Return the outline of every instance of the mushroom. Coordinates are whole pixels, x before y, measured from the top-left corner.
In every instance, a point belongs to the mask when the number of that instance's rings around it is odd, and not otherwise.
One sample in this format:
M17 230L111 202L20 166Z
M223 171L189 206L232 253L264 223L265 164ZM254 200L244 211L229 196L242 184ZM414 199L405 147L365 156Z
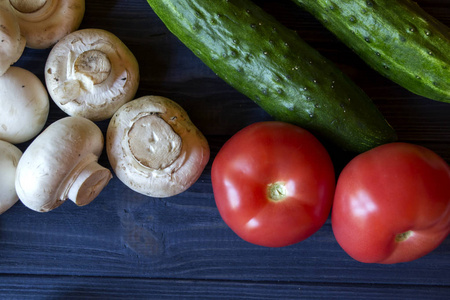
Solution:
M35 137L44 127L48 117L49 111L49 100L46 88L37 76L28 70L22 68L11 66L4 75L0 77L0 139L7 141L14 144L25 142Z
M134 100L124 105L115 113L110 122L107 130L106 145L107 154L111 165L118 178L131 189L142 194L153 197L169 197L180 193L186 190L197 181L209 160L210 152L207 140L191 121L183 108L170 99L158 96L145 96Z
M21 150L20 150L15 146L7 142L0 140L0 205L0 215L11 207L18 201L18 197L15 188L15 177L17 165L22 154Z
M24 50L25 46L25 39L21 34L18 22L16 17L13 13L7 0L0 0L0 76L4 74L8 68L18 60L21 56Z
M85 0L9 0L11 6L18 20L21 32L26 37L26 46L30 48L39 49L49 48L66 35L78 29L84 16L85 8Z
M93 201L108 183L112 176L110 171L98 164L98 159L102 152L104 141L101 130L90 120L79 117L65 117L51 124L28 146L19 162L17 169L15 185L18 196L24 205L35 211L46 212L56 208L68 199L72 200L76 205L81 206L88 204Z
M71 33L56 44L51 51L48 57L45 68L45 79L50 96L61 109L71 116L79 116L87 118L93 121L99 121L111 118L120 106L133 99L139 85L139 70L137 61L133 54L120 39L110 32L99 29L85 29Z

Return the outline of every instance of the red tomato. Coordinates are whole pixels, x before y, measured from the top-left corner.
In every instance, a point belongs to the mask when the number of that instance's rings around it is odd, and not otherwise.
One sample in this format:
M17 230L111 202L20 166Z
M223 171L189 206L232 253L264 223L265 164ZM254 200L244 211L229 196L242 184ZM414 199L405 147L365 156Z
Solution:
M282 247L304 240L318 230L329 216L335 187L335 175L332 162L325 148L311 133L299 127L283 122L259 122L242 129L226 142L214 160L212 167L212 183L216 204L223 220L242 239L255 244L270 247Z
M438 246L448 236L450 229L450 169L447 163L435 153L423 147L406 143L392 143L377 147L354 158L343 170L338 179L332 213L332 228L338 243L350 256L359 261L369 263L382 263L386 264L410 261L426 255Z

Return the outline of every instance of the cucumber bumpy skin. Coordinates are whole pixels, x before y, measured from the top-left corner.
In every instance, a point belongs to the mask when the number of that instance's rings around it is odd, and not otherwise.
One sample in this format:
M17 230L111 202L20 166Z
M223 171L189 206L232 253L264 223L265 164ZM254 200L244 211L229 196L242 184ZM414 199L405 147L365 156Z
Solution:
M331 141L347 151L362 152L381 144L396 140L396 134L368 96L335 66L299 38L295 32L286 28L252 2L244 0L148 0L149 5L172 33L177 37L220 77L237 90L254 101L275 119L295 124Z
M450 103L450 29L421 9L417 3L409 0L359 0L355 1L305 0L292 0L297 4L312 14L331 32L365 61L370 66L384 76L410 91L418 95L435 100Z

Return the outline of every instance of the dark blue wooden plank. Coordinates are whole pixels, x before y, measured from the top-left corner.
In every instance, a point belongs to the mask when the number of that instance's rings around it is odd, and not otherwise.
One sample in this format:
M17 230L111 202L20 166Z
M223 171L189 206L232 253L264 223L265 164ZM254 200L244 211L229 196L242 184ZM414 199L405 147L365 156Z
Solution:
M275 282L263 283L248 281L225 282L221 281L173 280L156 279L150 280L143 278L117 278L62 276L12 276L10 277L0 277L0 298L5 299L99 299L223 299L229 300L246 299L256 299L260 300L269 299L371 299L393 300L402 299L430 299L445 299L449 297L450 291L448 287L420 287L412 290L409 286L397 285L380 285L372 284L352 285L316 284L284 282Z

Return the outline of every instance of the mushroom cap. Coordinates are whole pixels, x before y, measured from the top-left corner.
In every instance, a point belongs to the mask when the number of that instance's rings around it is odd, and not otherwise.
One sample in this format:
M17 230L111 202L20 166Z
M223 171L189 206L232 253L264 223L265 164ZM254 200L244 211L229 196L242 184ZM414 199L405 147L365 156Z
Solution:
M7 142L0 140L0 205L0 215L14 205L19 199L16 192L15 187L15 176L18 163L22 153L17 147Z
M10 0L11 6L14 12L17 17L21 32L26 37L26 46L30 48L39 49L49 48L62 38L72 32L78 29L83 19L85 10L85 1L83 0L18 0Z
M18 60L21 56L24 50L25 46L25 39L21 34L18 21L11 8L9 4L6 0L1 0L0 3L0 70L0 76L4 74L8 68Z
M18 164L15 183L17 194L24 205L36 211L45 212L54 209L68 199L69 190L74 181L81 171L83 166L92 160L96 161L102 152L104 141L101 130L90 120L79 117L66 117L51 124L28 146Z
M107 131L106 144L107 154L111 165L117 177L126 185L133 190L142 194L153 197L169 197L185 191L197 181L204 169L210 157L210 150L207 140L191 121L183 108L170 99L158 96L145 96L127 103L118 110L110 121Z
M109 118L125 103L132 100L138 88L139 80L139 69L137 61L133 54L120 39L110 32L99 29L83 29L71 33L57 43L50 52L45 67L45 79L48 91L54 102L65 112L71 116L79 116L87 118L93 121L101 121Z
M44 127L48 117L49 111L49 100L46 88L37 76L28 70L22 68L11 66L4 75L0 77L0 139L7 141L14 144L21 143L29 140L36 136Z

